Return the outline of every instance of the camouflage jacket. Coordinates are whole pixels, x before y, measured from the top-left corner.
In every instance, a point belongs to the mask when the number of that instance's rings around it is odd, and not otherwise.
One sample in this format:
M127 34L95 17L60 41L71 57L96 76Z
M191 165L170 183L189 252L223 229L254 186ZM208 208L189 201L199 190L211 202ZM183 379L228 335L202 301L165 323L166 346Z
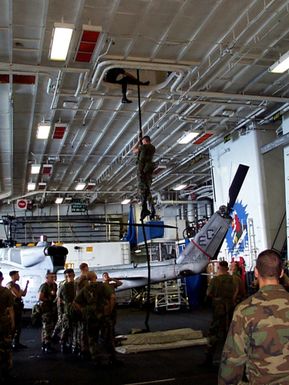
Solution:
M155 151L155 147L151 144L143 144L139 146L139 151L137 161L140 173L141 172L145 172L143 173L152 172L154 167L153 162L153 158Z
M253 385L272 385L289 385L289 295L281 285L269 285L262 288L256 293L238 305L234 314L223 351L221 363L219 371L219 385L239 384L242 380L243 374L245 369L250 384Z
M5 335L6 335L11 332L11 321L8 312L8 308L12 308L12 307L14 303L14 298L9 289L8 289L4 287L0 286L0 335L2 339L4 334Z
M228 302L233 304L234 300L234 296L237 290L237 285L230 274L224 274L216 276L212 279L210 283L206 294L212 298L215 305L219 302L223 303L224 302Z
M112 293L110 288L109 288L101 282L91 282L86 286L76 295L75 302L81 306L83 310L84 315L88 318L92 319L93 318L99 318L103 316L105 312L106 305L110 302Z

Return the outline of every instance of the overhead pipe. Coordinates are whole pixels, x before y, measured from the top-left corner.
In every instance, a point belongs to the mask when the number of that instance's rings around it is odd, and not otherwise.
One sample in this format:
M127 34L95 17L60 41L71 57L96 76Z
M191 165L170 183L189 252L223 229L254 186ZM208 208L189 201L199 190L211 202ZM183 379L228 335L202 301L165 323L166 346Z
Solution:
M0 62L0 71L3 71L15 73L20 73L26 72L30 74L33 73L42 73L49 74L52 72L57 72L61 71L71 73L81 73L81 72L85 73L90 71L89 69L85 68L63 67L51 67L47 66L24 64L14 64L16 63L10 64L11 63Z
M95 88L97 90L102 82L106 72L110 69L119 67L123 68L136 69L136 68L144 70L151 70L171 72L181 72L190 71L192 67L186 66L176 65L156 63L137 62L127 61L114 61L110 60L108 61L104 61L99 64L94 74L93 75L91 84L93 88L98 78L97 84Z
M52 101L50 106L50 110L54 109L55 108L54 106L55 100L57 96L58 91L60 83L62 79L62 72L63 71L59 70L56 82L53 96Z

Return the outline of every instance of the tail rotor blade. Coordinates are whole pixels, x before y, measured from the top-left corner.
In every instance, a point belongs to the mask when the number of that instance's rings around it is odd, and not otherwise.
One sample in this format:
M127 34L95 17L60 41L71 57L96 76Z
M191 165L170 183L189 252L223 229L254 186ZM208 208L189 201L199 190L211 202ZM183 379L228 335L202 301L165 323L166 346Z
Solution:
M229 189L229 202L227 208L228 208L228 212L230 212L235 203L236 200L243 183L249 168L249 167L242 164L240 164L238 168L234 178Z

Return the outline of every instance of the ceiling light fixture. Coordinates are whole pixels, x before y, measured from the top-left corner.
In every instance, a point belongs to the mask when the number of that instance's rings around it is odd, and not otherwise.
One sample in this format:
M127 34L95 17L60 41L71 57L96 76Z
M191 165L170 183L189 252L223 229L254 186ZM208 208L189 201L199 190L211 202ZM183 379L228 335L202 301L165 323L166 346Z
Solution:
M27 190L30 191L34 191L36 187L36 183L32 182L29 182L27 186Z
M188 144L190 142L200 134L196 132L187 132L181 136L177 141L177 143L182 144Z
M288 52L281 56L273 65L269 67L269 72L276 73L283 73L287 70L289 69L289 50Z
M176 186L172 189L176 191L177 191L185 189L187 186L187 184L181 184Z
M74 27L74 25L70 24L63 24L55 23L52 38L52 42L49 56L51 61L52 60L59 61L64 61L66 60L71 40Z
M38 124L37 133L36 135L37 139L46 139L49 137L50 127L51 129L51 124L49 123L43 123L43 122Z
M75 188L76 191L79 191L84 190L84 189L86 185L86 183L82 182L78 182Z
M130 199L127 198L125 199L120 203L123 205L129 204L130 203Z
M55 201L55 204L62 204L63 202L63 197L57 197Z
M36 175L40 173L40 171L41 165L39 164L32 164L31 167L31 174L35 174Z

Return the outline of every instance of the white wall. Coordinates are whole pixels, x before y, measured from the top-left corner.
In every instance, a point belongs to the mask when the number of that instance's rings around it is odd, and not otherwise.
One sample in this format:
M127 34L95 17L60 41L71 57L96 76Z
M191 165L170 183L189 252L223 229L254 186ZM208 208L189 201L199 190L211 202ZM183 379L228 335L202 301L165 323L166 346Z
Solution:
M284 191L284 170L282 156L282 150L278 148L265 155L260 155L260 147L270 142L276 138L275 131L250 131L245 135L218 146L211 150L215 191L215 208L227 203L229 199L228 194L228 190L239 164L243 164L250 167L247 175L238 197L237 202L238 209L237 214L242 223L242 229L243 245L239 244L234 244L232 236L236 235L233 228L229 229L226 240L224 243L221 256L230 260L232 256L241 256L245 257L247 268L251 266L257 254L266 248L271 247L285 210ZM248 228L248 219L253 220L253 227ZM257 250L251 249L254 244ZM285 241L285 231L283 239Z

